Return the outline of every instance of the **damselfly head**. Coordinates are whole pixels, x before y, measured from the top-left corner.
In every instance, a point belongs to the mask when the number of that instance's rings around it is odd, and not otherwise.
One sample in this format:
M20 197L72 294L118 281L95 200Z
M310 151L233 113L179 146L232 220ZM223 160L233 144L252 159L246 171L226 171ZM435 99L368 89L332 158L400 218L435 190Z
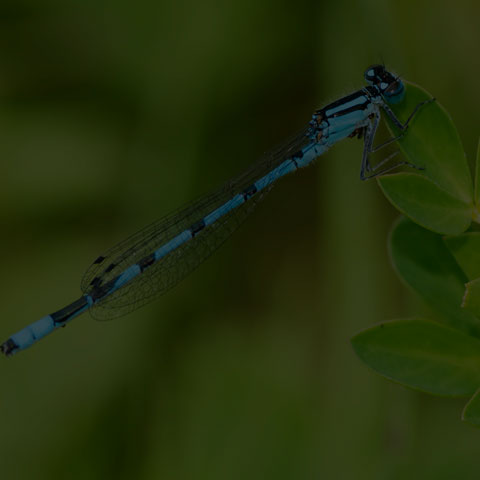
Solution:
M372 65L365 71L364 76L365 80L371 85L376 86L389 103L396 103L402 100L404 95L404 85L400 78L394 75L385 69L384 65Z

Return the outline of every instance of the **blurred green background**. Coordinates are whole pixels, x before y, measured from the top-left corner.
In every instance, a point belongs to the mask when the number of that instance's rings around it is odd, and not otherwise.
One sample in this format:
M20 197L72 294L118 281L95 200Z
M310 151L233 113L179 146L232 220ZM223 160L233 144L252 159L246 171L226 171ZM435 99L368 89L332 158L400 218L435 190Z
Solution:
M361 141L346 141L321 158L315 165L280 182L253 215L221 250L171 293L147 307L114 322L93 322L87 315L18 356L0 362L0 472L4 479L404 479L478 479L480 432L459 422L463 400L438 399L407 390L373 374L356 358L348 341L353 334L379 321L414 314L420 307L391 271L386 248L387 234L397 214L382 196L375 182L360 182ZM453 116L471 160L478 138L480 7L477 1L460 0L442 6L435 0L299 1L250 0L221 2L184 0L92 2L18 0L0 3L0 213L2 229L1 339L78 297L81 275L96 256L131 233L240 172L270 148L303 126L316 108L362 86L365 66L383 60L391 69L431 91Z

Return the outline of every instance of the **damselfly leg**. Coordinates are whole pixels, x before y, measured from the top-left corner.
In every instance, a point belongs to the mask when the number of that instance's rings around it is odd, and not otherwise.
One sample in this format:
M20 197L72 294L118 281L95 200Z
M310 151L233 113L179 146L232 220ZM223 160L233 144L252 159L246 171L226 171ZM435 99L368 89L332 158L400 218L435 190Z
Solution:
M417 104L415 108L404 123L401 122L388 105L382 103L382 108L392 121L402 132L398 135L389 139L381 144L374 147L373 143L378 127L380 119L380 115L378 111L374 112L371 116L371 120L369 124L363 128L364 144L360 176L362 180L370 179L384 174L401 166L408 166L417 170L424 170L424 167L416 165L405 160L396 163L387 167L381 168L400 152L398 150L389 155L372 167L369 160L369 156L385 147L402 138L405 134L411 121L422 107L434 101L435 97Z

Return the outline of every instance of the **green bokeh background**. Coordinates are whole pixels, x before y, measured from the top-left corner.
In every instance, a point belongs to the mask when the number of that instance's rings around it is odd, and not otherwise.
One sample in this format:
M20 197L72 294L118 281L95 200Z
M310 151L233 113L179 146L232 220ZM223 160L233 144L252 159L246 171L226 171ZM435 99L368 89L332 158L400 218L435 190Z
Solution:
M375 182L359 181L361 142L347 140L320 159L317 164L280 182L243 227L220 251L172 292L153 304L115 322L93 322L87 315L15 358L0 361L0 473L4 479L404 479L478 479L480 432L459 421L463 400L439 399L413 392L376 377L355 356L348 339L360 330L382 320L406 316L420 309L389 266L385 239L397 214L382 196ZM252 0L218 2L185 0L93 2L19 0L0 3L0 112L1 324L1 339L79 296L80 275L98 254L148 223L227 180L308 121L313 110L363 85L364 67L379 61L432 92L454 117L470 160L474 155L478 134L480 55L479 3L465 0L442 4L433 0L302 1Z

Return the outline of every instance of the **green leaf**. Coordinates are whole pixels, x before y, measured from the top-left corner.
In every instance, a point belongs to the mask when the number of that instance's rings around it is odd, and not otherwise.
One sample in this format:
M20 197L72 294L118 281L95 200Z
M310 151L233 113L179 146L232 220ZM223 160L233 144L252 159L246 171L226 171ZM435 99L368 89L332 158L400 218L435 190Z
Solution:
M385 195L393 205L415 222L435 232L454 235L464 232L470 226L472 215L472 207L443 190L426 177L411 173L401 173L393 175L386 175L379 180L379 184Z
M480 427L480 390L477 391L467 404L464 409L462 415L462 420L476 427Z
M426 392L439 395L456 396L472 395L480 385L480 341L459 331L437 323L418 318L386 322L363 331L352 339L353 348L359 357L369 366L381 375L407 386Z
M408 131L398 142L401 150L410 162L425 168L422 173L441 188L460 200L469 203L473 200L472 181L469 167L459 135L451 118L439 101L435 100L420 109L410 123ZM392 105L392 109L399 118L405 121L420 102L430 99L432 95L422 88L412 83L407 83L405 100L396 105ZM396 136L400 133L388 117L384 115L391 130Z
M479 210L480 204L480 138L477 149L475 169L475 207L476 205L475 214L475 221L480 224L480 214Z
M480 232L468 232L460 235L444 238L445 243L470 281L480 277Z
M422 172L416 172L408 176L402 174L386 175L378 178L378 182L387 196L398 209L424 226L439 233L457 234L462 227L464 232L470 221L473 209L473 192L472 181L468 165L458 133L451 119L439 102L436 101L422 106L410 123L408 130L398 142L401 150L409 162L425 168ZM414 84L408 83L405 100L397 105L392 105L392 110L403 122L407 119L417 104L432 97L429 93ZM450 221L439 222L438 210L446 207ZM387 115L383 115L393 134L398 136L399 132ZM461 221L453 222L452 212L457 209L461 212ZM430 183L412 180L411 176L427 178L438 188L434 188ZM470 220L466 222L467 209ZM432 207L438 201L438 208ZM394 181L391 177L398 177ZM459 200L455 203L452 199Z
M467 283L464 297L462 303L462 307L478 317L480 317L480 278L479 278Z
M461 308L462 301L464 294L464 285L468 280L444 242L442 236L422 228L406 218L401 218L394 226L390 234L389 247L392 264L401 278L420 295L444 323L469 333L480 335L480 321L471 313Z

